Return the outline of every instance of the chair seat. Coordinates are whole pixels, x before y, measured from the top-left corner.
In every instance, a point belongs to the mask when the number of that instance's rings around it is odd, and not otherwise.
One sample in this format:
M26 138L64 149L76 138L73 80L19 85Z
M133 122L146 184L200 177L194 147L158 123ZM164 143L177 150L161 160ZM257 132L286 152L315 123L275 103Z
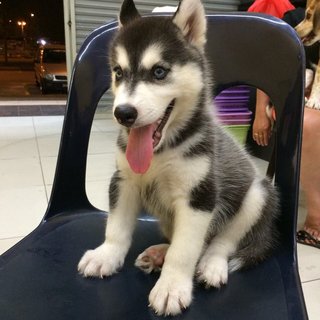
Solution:
M148 220L139 220L133 240L133 244L126 259L123 271L109 278L102 279L84 278L77 273L77 264L83 253L88 249L94 248L103 241L106 214L96 211L73 215L61 215L44 222L30 235L1 257L0 266L0 301L1 319L46 320L98 319L109 320L136 320L159 319L148 306L148 295L160 274L145 274L133 265L135 258L147 247L164 241L161 235L156 221ZM225 320L240 319L252 320L263 319L272 320L294 319L287 314L291 302L286 301L285 289L279 263L280 255L275 255L262 264L249 270L233 273L230 277L228 285L218 289L206 289L201 285L196 285L194 292L194 300L190 308L175 319L199 320L204 319L221 319ZM291 284L297 290L298 283L296 279L294 269L288 261L287 274L292 277Z

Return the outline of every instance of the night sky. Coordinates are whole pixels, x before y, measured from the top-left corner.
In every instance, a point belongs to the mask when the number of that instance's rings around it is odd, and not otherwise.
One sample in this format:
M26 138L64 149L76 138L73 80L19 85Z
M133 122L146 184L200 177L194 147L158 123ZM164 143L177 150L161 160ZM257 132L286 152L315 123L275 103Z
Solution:
M57 41L64 41L64 32L63 9L63 0L0 0L1 3L0 8L0 16L5 23L7 23L7 27L10 35L14 37L21 31L17 25L17 21L22 20L27 22L24 32L28 36L36 38L45 37ZM31 13L33 13L35 17L31 18Z

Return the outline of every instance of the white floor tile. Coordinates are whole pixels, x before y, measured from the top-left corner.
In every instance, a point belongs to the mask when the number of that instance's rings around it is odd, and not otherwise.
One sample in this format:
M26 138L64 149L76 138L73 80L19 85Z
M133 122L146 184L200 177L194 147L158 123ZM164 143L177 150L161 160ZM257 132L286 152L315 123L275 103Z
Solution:
M35 135L33 121L32 117L0 117L0 139L8 140L17 139L19 140L33 138Z
M304 283L302 285L303 291L306 303L307 310L309 318L309 320L319 320L320 318L320 280L316 281L315 281Z
M42 135L55 134L61 134L64 118L63 116L54 116L50 117L34 117L33 120L36 134L40 136Z
M55 173L56 169L57 160L57 156L49 156L51 157L46 156L45 157L41 157L41 162L42 166L43 174L45 185L52 185L53 183Z
M103 154L89 154L87 158L87 164L86 181L105 181L111 177L114 172L116 167L115 164L115 158L114 154L110 153L105 153Z
M114 154L108 153L102 154L89 154L87 160L86 181L92 182L93 181L106 181L111 177L115 170L115 158ZM46 185L52 185L56 168L57 161L57 157L43 157L41 159L43 171L44 180Z
M99 104L97 110L96 108L96 112L94 116L94 120L108 118L113 118L112 109L112 105L107 105L101 106L103 105ZM108 96L108 95L109 94L105 95Z
M114 154L116 149L117 133L115 132L101 132L93 131L95 132L91 132L89 143L88 154L93 154L110 153Z
M257 158L254 157L252 158L261 175L264 176L266 175L267 168L268 166L268 162L264 160Z
M91 204L100 210L109 211L109 196L108 198L109 180L111 179L107 179L104 181L90 181L86 183L86 190L88 198Z
M52 191L52 187L54 186L50 185L45 185L46 195L47 195L48 203L50 200L51 193Z
M61 137L61 133L54 133L56 134L52 134L42 135L38 136L37 139L40 155L42 157L44 157L57 156L58 154L60 143Z
M17 158L13 159L6 159L0 160L0 189L2 190L22 187L39 186L43 186L43 181L41 167L40 162L38 158Z
M106 111L105 111L106 109L104 108L104 111L101 111L101 108L98 108L94 116L94 120L93 124L96 120L103 119L112 118L112 114Z
M95 207L101 210L105 211L109 211L109 200L108 193L111 176L103 180L99 181L86 181L86 190L87 196L91 204ZM46 192L49 200L51 193L52 189L52 185L46 185Z
M9 159L25 157L33 157L37 156L37 146L35 142L35 132L32 117L6 117L4 118L0 118L0 159Z
M319 249L304 245L298 244L298 260L300 277L302 282L303 282L320 279L320 251ZM320 298L320 291L319 293L319 300Z
M104 132L118 132L119 128L118 126L113 119L109 118L104 118L106 119L98 119L94 121L94 124L93 124L96 130Z
M0 239L25 236L33 230L41 221L47 207L47 200L44 186L27 186L23 187L18 187L14 188L0 189L0 200L1 198L0 207Z
M10 159L19 158L34 157L38 157L38 150L36 141L34 137L32 138L8 139L1 139L1 136L0 139L0 159Z

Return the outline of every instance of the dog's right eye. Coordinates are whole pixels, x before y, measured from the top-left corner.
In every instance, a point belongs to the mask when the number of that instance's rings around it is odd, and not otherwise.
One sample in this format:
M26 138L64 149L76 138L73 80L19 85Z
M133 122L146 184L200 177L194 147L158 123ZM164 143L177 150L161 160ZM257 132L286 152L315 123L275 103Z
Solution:
M168 72L168 70L160 66L155 66L153 69L153 74L154 78L158 80L162 80L167 76Z
M122 71L121 67L118 66L114 68L113 71L114 72L116 81L120 81L122 79L123 75L123 69Z

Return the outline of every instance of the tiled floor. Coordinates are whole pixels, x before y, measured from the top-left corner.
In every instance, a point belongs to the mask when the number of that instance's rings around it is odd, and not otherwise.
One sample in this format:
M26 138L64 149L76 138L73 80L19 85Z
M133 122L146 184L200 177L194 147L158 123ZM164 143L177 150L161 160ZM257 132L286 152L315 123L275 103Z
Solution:
M15 116L27 116L31 114L34 116L44 116L51 115L49 116L60 115L64 115L65 111L66 103L66 99L63 94L59 99L55 99L55 97L46 98L46 100L37 97L38 100L36 102L34 99L26 100L26 98L18 100L19 99L13 100L11 99L8 106L8 99L3 99L3 97L0 98L0 117ZM2 83L0 85L0 92L2 88Z
M32 230L41 220L46 208L52 185L63 120L63 116L52 116L48 117L0 117L0 253L4 252ZM109 180L114 168L114 143L116 135L116 128L109 114L105 112L101 112L96 115L93 125L90 141L87 170L87 193L92 203L99 208L107 210L108 206L108 200L107 193ZM301 278L310 320L320 319L320 250L314 248L298 245L298 253ZM299 223L303 222L305 211L302 200L299 212Z

